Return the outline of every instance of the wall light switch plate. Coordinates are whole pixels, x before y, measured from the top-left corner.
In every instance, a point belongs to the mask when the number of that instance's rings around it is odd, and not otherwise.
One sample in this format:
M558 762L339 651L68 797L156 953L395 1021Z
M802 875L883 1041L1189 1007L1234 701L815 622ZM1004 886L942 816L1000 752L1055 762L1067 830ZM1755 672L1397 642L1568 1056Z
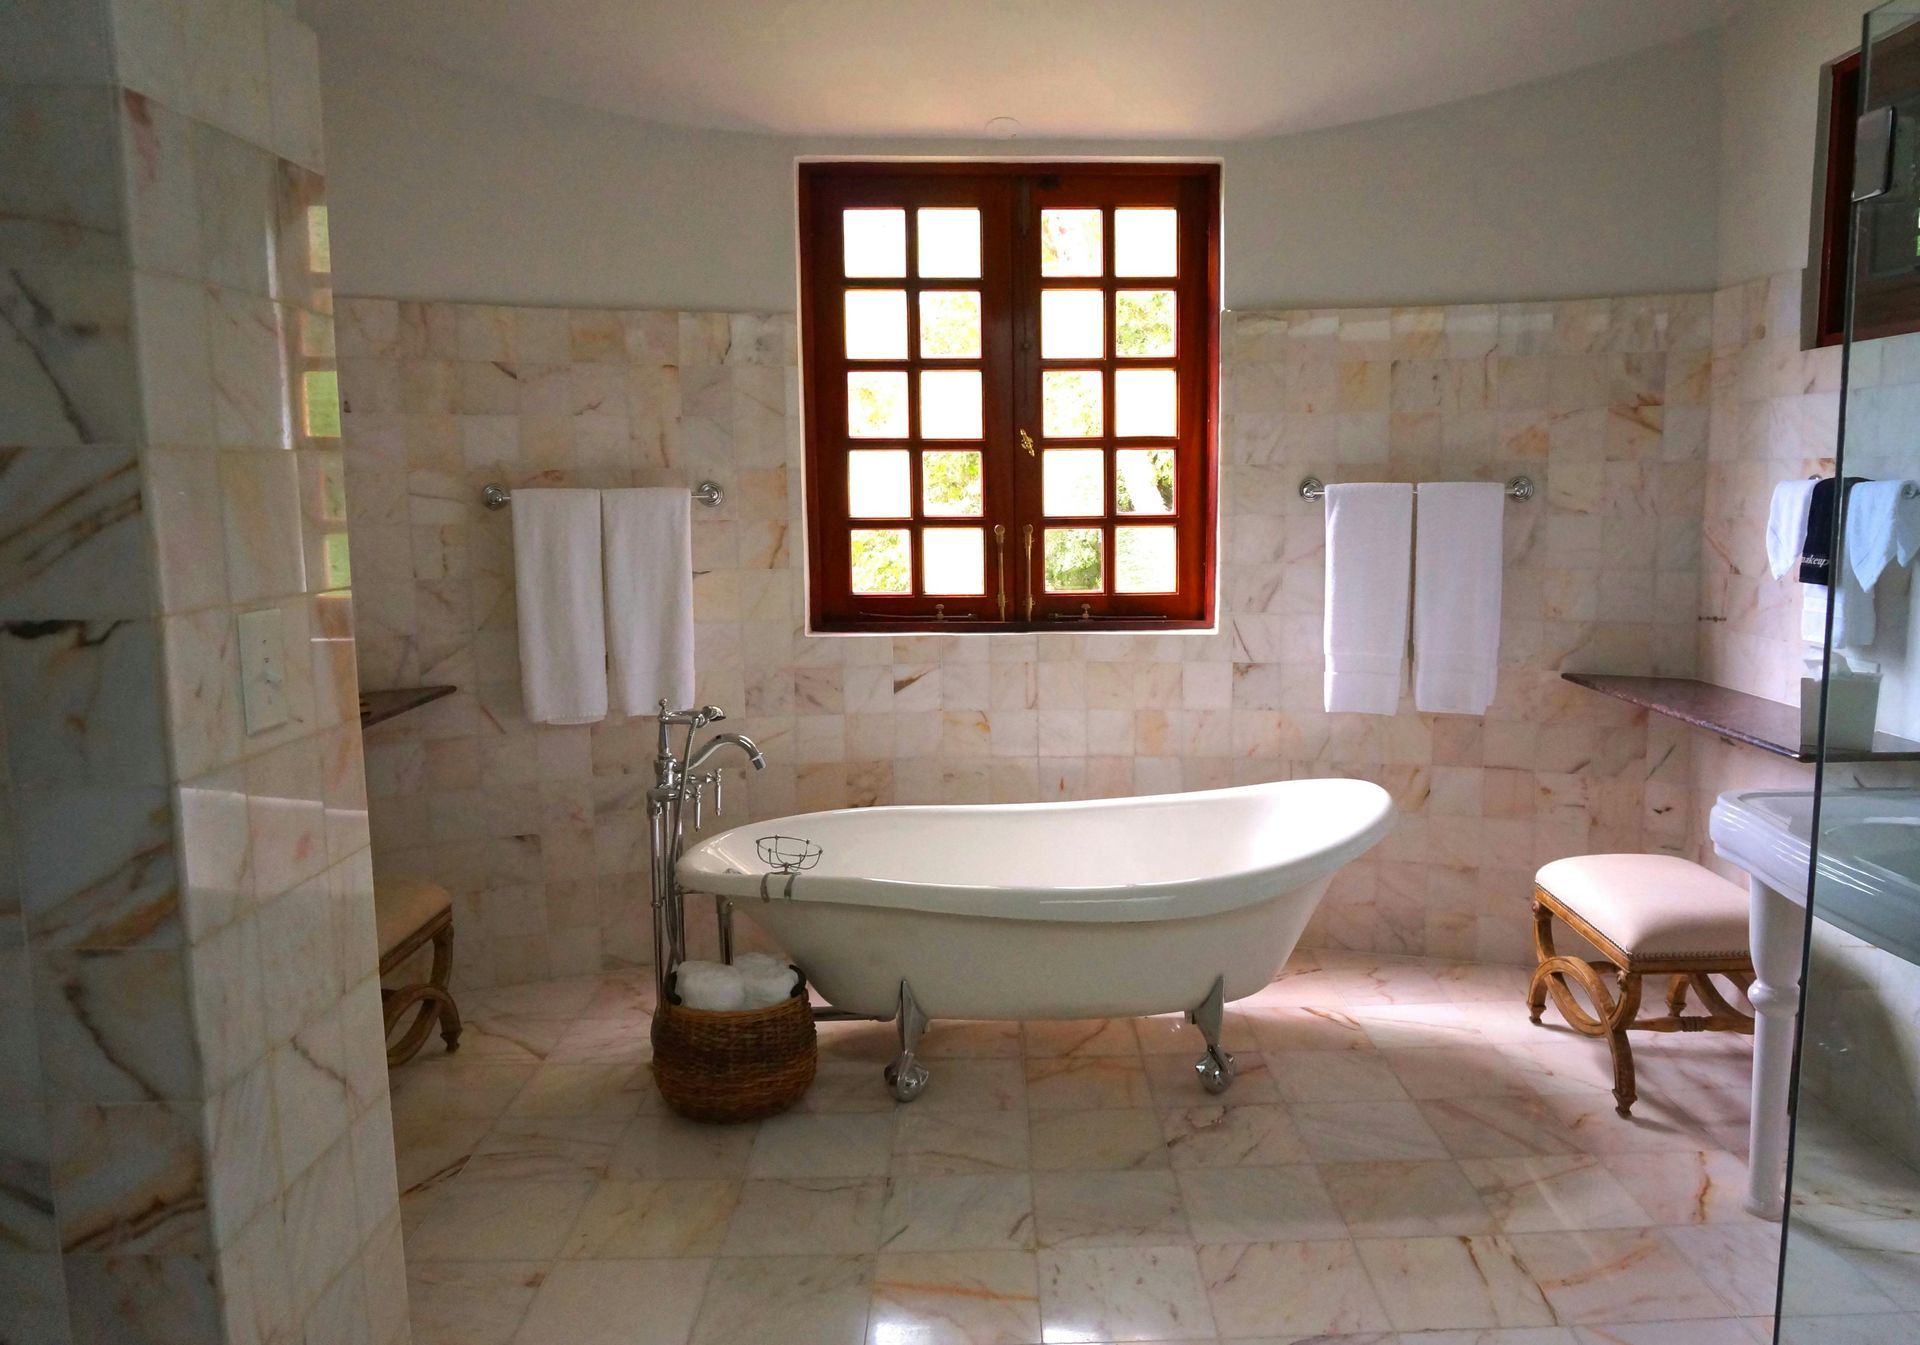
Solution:
M282 614L276 607L241 614L238 620L240 644L242 694L246 733L253 735L285 724L289 717L285 686L286 669Z

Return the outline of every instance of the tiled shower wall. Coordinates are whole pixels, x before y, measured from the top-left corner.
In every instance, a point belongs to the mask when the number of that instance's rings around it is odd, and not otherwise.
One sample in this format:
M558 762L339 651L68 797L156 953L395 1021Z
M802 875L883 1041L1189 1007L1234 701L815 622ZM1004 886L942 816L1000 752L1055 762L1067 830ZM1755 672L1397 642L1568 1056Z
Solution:
M695 512L698 691L762 743L774 765L732 795L728 821L851 804L1093 797L1328 774L1365 776L1390 788L1403 814L1393 838L1340 876L1308 938L1349 948L1505 960L1525 957L1530 873L1552 857L1601 849L1684 849L1689 842L1690 736L1683 729L1561 682L1560 669L1692 673L1712 335L1711 298L1685 294L1554 304L1230 314L1225 322L1222 630L1216 635L1063 634L935 637L810 637L803 633L795 331L787 316L543 310L354 298L340 303L339 345L362 683L370 687L452 682L459 694L369 733L367 755L376 872L436 876L457 894L462 980L499 983L647 959L643 799L653 746L645 721L534 729L520 715L509 517L480 508L480 488L720 482L727 503ZM1300 479L1503 479L1525 471L1541 489L1534 501L1507 505L1504 658L1498 699L1485 718L1328 716L1321 710L1322 509L1298 497Z
M285 9L256 1L39 0L0 14L0 734L0 1339L46 1345L405 1341L408 1329L377 985L350 599L345 585L343 471L331 406L331 309L322 223L315 40ZM236 617L274 612L287 722L250 736L242 725Z
M1805 648L1800 638L1800 587L1769 577L1764 554L1764 523L1773 482L1833 473L1842 404L1840 349L1800 350L1801 277L1789 273L1730 288L1716 295L1713 415L1704 534L1701 645L1702 677L1796 704ZM1837 1111L1913 1162L1920 1163L1920 1140L1912 1121L1920 1112L1920 969L1823 923L1815 922L1802 1066L1805 1083ZM1912 436L1920 397L1920 336L1866 342L1855 348L1849 373L1846 462L1848 476L1907 478L1920 476L1920 450ZM1876 587L1877 639L1860 653L1883 672L1880 728L1920 738L1919 648L1914 645L1912 576L1894 566ZM1811 789L1814 768L1707 739L1699 750L1694 811L1702 831L1717 793L1734 788ZM1826 786L1920 786L1920 766L1899 763L1828 768Z

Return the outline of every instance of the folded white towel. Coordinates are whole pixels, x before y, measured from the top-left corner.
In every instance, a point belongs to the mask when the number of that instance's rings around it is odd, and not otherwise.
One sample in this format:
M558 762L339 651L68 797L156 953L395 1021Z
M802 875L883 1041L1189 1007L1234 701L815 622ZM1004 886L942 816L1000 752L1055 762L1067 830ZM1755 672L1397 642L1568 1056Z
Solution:
M676 708L694 703L694 635L692 585L690 494L685 488L612 489L601 493L610 709L615 715L646 716L654 714L661 699Z
M1804 544L1812 495L1817 480L1785 480L1775 484L1771 498L1766 536L1767 557L1773 578L1780 579L1796 569Z
M512 512L516 598L523 701L527 718L534 723L577 724L602 720L607 713L605 605L601 580L601 512L598 492L582 488L516 491Z
M1390 483L1356 483L1327 486L1325 496L1326 536L1324 641L1325 647L1324 704L1327 711L1391 715L1396 712L1403 687L1409 601L1413 493L1411 485Z
M1417 710L1432 713L1483 715L1495 695L1500 649L1505 487L1499 483L1447 482L1421 484L1417 491L1418 511L1414 568L1414 697Z
M1909 564L1920 551L1920 498L1908 498L1912 483L1901 480L1859 482L1848 493L1846 503L1845 560L1862 588L1871 591L1889 563Z

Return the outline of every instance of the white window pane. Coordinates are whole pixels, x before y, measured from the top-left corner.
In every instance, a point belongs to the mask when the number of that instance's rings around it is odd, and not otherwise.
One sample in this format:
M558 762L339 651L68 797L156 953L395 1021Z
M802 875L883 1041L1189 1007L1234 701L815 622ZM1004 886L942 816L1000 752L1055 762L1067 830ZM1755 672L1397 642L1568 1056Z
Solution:
M908 453L904 450L865 450L848 453L849 516L857 518L901 518L910 516L911 489Z
M1173 437L1177 432L1177 375L1171 369L1127 370L1118 371L1115 376L1115 434L1125 437Z
M926 370L921 373L920 435L924 439L978 439L983 435L982 376L978 370Z
M1105 353L1105 293L1099 290L1046 289L1041 294L1041 353L1044 358L1101 358Z
M1043 511L1050 516L1098 516L1104 513L1104 453L1098 449L1047 449L1043 456Z
M873 290L849 289L845 296L845 334L846 354L849 359L905 359L907 352L907 298L905 290Z
M943 528L927 528L922 534L922 546L925 566L924 591L931 595L977 595L984 592L984 530L977 528Z
M1177 549L1175 529L1164 527L1120 527L1115 530L1115 588L1118 593L1167 593L1175 591L1177 586Z
M1123 276L1171 276L1177 273L1178 214L1172 208L1136 208L1115 210L1115 274Z
M903 209L862 209L847 209L843 213L843 258L845 274L849 277L904 277L906 273L905 213Z
M974 278L981 276L980 211L969 208L921 208L917 213L919 276L924 277Z

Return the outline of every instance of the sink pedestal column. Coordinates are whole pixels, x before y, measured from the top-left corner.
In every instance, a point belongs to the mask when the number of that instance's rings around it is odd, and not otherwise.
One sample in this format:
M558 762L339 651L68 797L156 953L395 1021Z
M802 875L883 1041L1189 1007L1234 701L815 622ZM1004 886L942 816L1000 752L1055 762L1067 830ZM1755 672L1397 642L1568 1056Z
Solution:
M1778 1221L1783 1215L1787 1157L1790 1134L1794 1054L1806 921L1806 910L1790 897L1749 876L1751 939L1755 978L1747 994L1756 1013L1746 1208L1757 1216Z

